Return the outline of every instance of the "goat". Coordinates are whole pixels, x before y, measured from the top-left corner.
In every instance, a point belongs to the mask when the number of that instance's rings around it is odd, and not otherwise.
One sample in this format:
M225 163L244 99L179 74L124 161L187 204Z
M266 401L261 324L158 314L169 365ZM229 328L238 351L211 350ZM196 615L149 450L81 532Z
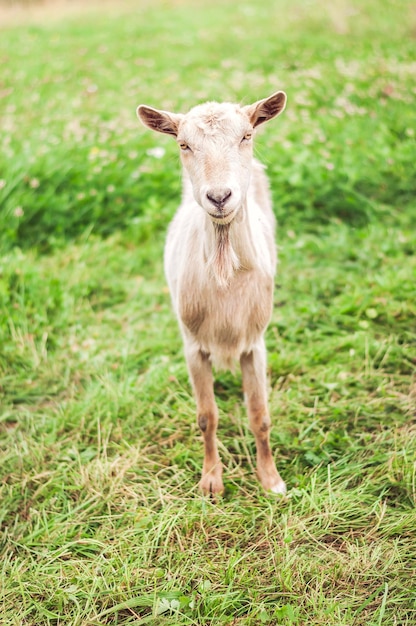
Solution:
M253 136L257 127L280 114L286 106L286 94L280 91L247 107L229 103L208 102L195 107L186 114L177 114L142 105L137 108L137 114L142 123L150 129L173 136L179 145L183 170L183 192L181 204L168 230L164 256L165 272L174 308L183 338L185 355L197 406L197 419L204 441L204 460L200 487L205 494L217 494L223 492L222 467L217 445L218 411L214 396L212 366L231 370L236 362L240 362L250 428L255 437L257 474L264 489L280 494L286 493L286 487L276 468L269 443L270 419L267 403L266 353L264 334L272 313L274 278L276 262L275 227L268 182L263 166L253 156Z

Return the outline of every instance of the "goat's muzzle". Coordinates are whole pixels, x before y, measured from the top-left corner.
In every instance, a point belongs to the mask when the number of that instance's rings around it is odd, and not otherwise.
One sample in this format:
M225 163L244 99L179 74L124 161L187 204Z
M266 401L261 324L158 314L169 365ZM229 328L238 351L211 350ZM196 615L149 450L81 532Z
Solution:
M210 190L206 193L206 197L214 210L213 212L207 208L208 213L214 222L220 224L224 224L228 223L233 219L235 212L234 207L229 207L228 202L232 196L232 191L228 188L222 188L224 189Z
M206 196L210 203L215 206L218 210L222 210L222 209L232 195L231 189L227 188L225 189L215 190L211 190L206 193Z

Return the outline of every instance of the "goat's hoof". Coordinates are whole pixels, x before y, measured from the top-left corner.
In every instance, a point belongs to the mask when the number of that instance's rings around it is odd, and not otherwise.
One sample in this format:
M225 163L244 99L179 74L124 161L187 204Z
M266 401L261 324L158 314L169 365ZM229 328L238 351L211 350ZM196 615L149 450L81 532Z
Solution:
M262 475L258 472L261 484L266 491L270 492L275 494L284 496L287 492L286 485L275 468Z
M221 475L216 477L213 473L208 473L202 477L199 483L199 487L204 495L209 495L214 496L223 494L224 488Z
M281 478L278 482L268 489L273 493L282 496L286 495L287 491L286 484Z

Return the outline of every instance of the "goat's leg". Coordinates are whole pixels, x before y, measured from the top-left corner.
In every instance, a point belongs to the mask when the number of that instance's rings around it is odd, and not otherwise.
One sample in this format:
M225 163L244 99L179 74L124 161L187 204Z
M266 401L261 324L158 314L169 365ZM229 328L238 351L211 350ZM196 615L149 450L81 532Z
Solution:
M250 353L243 353L240 358L242 374L250 427L256 439L257 461L257 471L258 477L263 487L281 495L286 492L286 487L276 468L270 447L269 436L271 423L267 403L266 349L262 340Z
M199 485L205 494L217 494L223 492L222 471L222 466L218 451L216 436L218 421L218 410L215 401L213 386L213 380L211 364L208 355L193 347L185 350L187 363L197 405L197 420L204 439L204 458L202 476Z

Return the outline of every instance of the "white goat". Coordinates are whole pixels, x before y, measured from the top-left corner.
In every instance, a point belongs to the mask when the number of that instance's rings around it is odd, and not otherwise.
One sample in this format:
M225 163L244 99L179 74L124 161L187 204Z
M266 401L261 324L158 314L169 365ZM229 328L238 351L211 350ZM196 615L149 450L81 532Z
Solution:
M264 488L280 494L285 493L286 487L275 466L269 443L270 419L267 403L266 356L264 334L272 312L276 249L274 240L275 222L272 210L267 178L262 165L253 158L252 138L256 127L281 113L286 105L286 94L280 91L249 106L211 102L196 106L186 115L171 113L140 104L137 110L138 118L150 129L174 136L180 148L184 174L182 202L169 228L165 250L165 272L182 334L188 368L196 399L198 423L204 439L204 462L200 486L204 493L219 493L223 491L222 472L216 437L218 414L213 388L212 364L221 368L231 368L236 361L240 361L250 426L256 440L258 477Z

